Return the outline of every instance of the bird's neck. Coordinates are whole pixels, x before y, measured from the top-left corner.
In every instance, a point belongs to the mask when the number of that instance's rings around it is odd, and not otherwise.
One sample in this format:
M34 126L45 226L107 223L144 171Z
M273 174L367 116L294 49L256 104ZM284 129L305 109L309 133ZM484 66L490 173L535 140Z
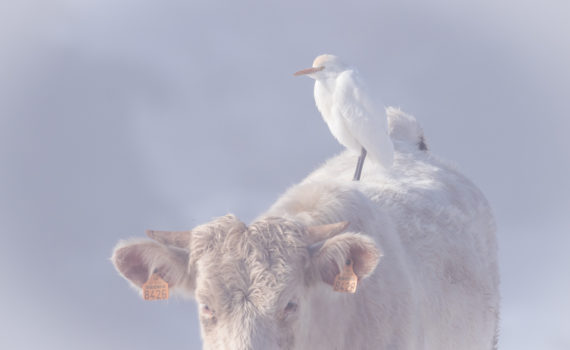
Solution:
M336 81L337 79L333 77L329 78L321 79L315 81L315 90L319 89L332 95L334 92L336 85Z
M314 95L316 106L326 121L331 115L332 99L335 87L335 79L327 79L325 80L318 80L315 82Z

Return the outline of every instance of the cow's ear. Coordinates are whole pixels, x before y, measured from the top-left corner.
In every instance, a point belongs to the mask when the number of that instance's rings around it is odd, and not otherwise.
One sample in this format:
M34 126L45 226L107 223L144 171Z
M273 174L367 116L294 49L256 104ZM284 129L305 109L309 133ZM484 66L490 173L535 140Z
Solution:
M364 235L352 233L344 233L326 240L318 250L313 253L313 261L322 280L326 283L333 285L335 277L341 270L349 258L353 263L353 269L359 280L367 277L371 275L376 267L382 254L376 245L373 239Z
M111 260L120 274L139 290L152 274L156 273L162 277L168 284L170 288L174 288L188 292L192 292L193 288L193 279L190 275L191 270L188 266L189 256L188 250L181 249L164 245L156 242L144 240L135 240L121 241L115 248Z

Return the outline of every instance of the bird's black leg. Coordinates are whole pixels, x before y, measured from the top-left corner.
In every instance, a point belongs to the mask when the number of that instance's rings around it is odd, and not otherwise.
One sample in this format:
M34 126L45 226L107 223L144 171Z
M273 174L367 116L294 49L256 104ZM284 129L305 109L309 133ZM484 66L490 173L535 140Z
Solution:
M367 153L366 149L363 146L361 150L361 155L359 156L355 172L353 179L353 181L358 181L360 180L363 164L367 154Z

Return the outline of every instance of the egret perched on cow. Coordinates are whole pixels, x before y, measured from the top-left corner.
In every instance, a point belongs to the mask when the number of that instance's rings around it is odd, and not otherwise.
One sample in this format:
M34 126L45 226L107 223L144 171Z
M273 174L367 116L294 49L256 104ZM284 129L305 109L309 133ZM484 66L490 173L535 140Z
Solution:
M495 227L492 211L483 194L465 177L439 157L428 156L421 148L423 133L415 118L394 108L385 110L397 160L389 173L367 172L367 186L358 186L338 178L352 175L354 155L347 151L331 159L298 184L293 186L249 225L230 214L186 231L147 231L150 240L134 239L118 242L112 260L119 273L144 296L150 299L170 293L194 297L197 302L204 350L319 350L342 349L373 350L381 349L490 350L496 348L500 305L499 276ZM351 290L341 281L349 279Z
M358 161L353 180L359 181L364 161L368 154L377 163L385 169L391 168L393 160L393 146L387 130L387 122L385 113L377 109L369 97L356 69L347 65L334 55L325 54L317 57L314 61L312 67L294 73L295 76L306 75L315 79L314 96L317 107L334 137L347 148L361 153Z

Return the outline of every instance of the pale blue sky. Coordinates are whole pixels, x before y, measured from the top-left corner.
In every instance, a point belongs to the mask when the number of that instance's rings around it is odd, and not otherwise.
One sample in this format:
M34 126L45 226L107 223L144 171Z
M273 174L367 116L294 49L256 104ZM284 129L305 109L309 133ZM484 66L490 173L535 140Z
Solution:
M0 3L0 231L5 244L0 245L0 272L4 280L0 308L0 349L155 349L159 344L169 348L200 349L199 329L193 301L143 302L115 272L108 259L115 243L122 238L143 235L146 228L185 229L231 211L247 222L266 209L283 191L342 148L333 140L314 105L311 80L292 77L292 72L310 65L316 54L333 53L356 65L379 101L387 105L395 105L416 116L424 128L431 150L454 163L484 191L497 215L502 280L501 349L570 349L570 255L566 252L570 244L570 137L570 65L570 4L562 1L476 1L461 3L448 1L354 2L289 2L143 1L24 1Z

